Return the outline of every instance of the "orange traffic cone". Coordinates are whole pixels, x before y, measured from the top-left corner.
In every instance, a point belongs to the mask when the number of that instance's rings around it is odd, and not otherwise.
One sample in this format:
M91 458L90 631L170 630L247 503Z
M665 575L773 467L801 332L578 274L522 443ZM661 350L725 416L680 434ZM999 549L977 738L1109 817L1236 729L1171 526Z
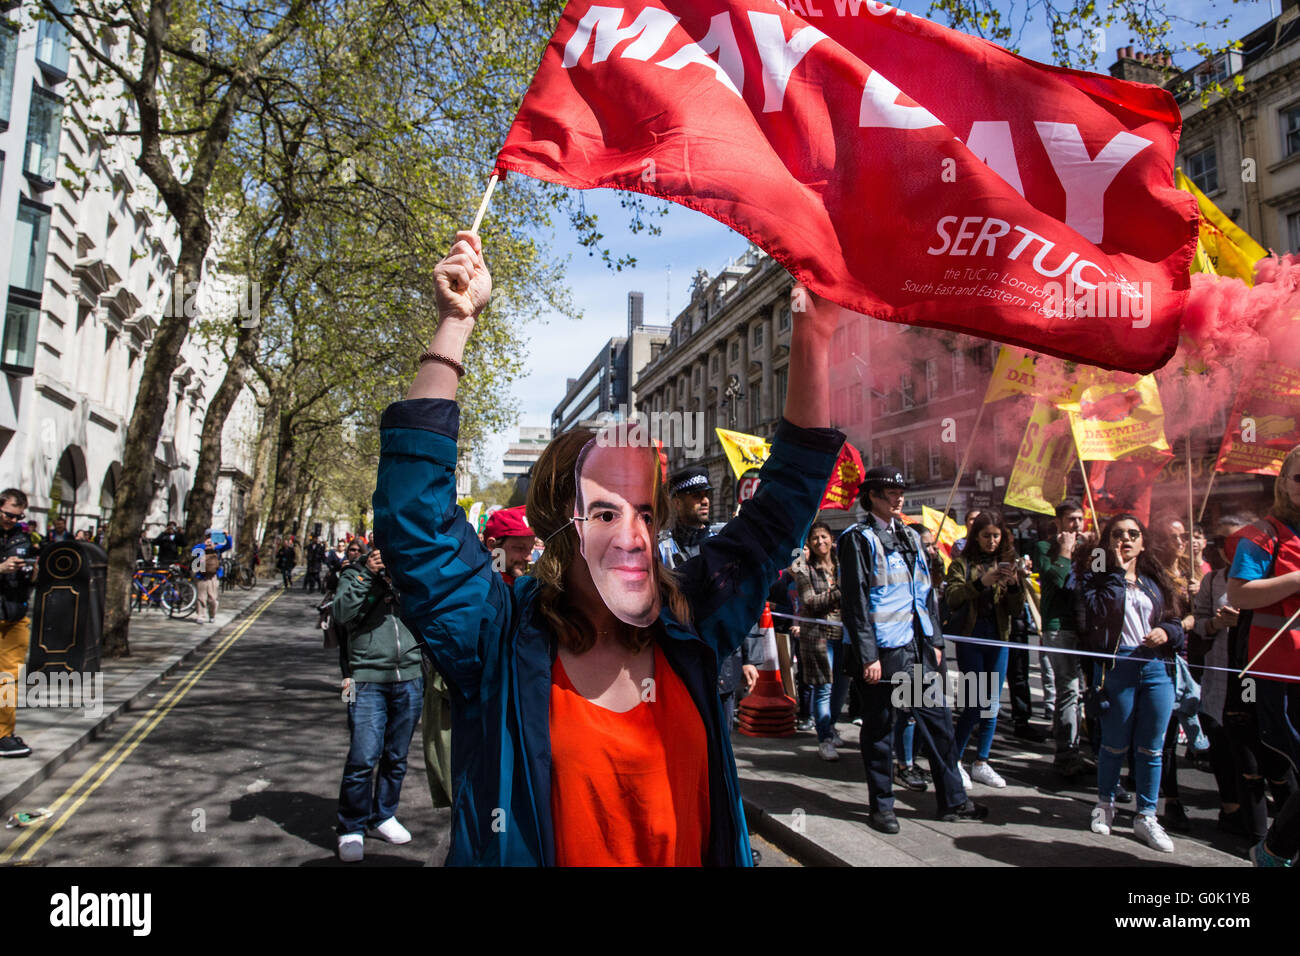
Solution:
M793 735L795 730L796 700L786 695L780 674L775 634L770 605L765 603L761 619L757 627L762 638L763 660L758 666L759 676L754 689L744 698L739 707L739 729L742 734L755 737L781 737Z

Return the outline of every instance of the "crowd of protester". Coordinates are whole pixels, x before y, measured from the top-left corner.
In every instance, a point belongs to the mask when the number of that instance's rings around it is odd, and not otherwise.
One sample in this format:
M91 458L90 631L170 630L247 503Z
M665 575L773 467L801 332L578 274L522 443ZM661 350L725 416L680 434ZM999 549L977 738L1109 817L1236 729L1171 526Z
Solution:
M987 687L986 699L961 701L951 714L952 755L963 787L1004 788L1007 782L990 760L1011 657L1034 631L1043 650L1034 654L1043 691L1042 715L1050 727L1052 770L1064 779L1095 778L1097 799L1089 825L1098 834L1111 834L1118 804L1134 804L1133 832L1158 851L1175 852L1170 834L1192 831L1179 786L1179 763L1212 773L1218 797L1217 828L1240 838L1258 865L1290 865L1297 852L1297 705L1289 683L1274 677L1300 674L1300 643L1291 629L1252 670L1261 677L1238 678L1249 654L1283 624L1286 616L1256 614L1250 625L1246 609L1279 605L1289 614L1300 590L1300 561L1294 547L1300 520L1300 455L1299 448L1286 459L1269 514L1226 513L1212 525L1212 538L1174 514L1157 514L1147 525L1131 514L1110 515L1099 531L1085 531L1085 506L1076 499L1061 502L1049 527L1017 537L996 510L971 511L946 569L930 530L919 535L923 569L938 606L934 613L955 652L958 688ZM867 517L841 534L836 549L830 527L816 522L789 574L796 583L787 612L772 604L791 640L801 731L815 730L821 759L839 760L839 722L859 724L870 790L873 827L897 833L889 787L880 779L883 742L877 685L854 680L846 697L831 692L845 678L846 634L841 617L867 618L863 594L908 578L882 562L876 577L859 568L846 574L838 555L857 555L866 536L877 542L909 525L901 507L902 477L874 468L862 495ZM927 750L942 754L947 738L930 707L914 707L892 724L893 783L918 792L935 785L935 759L928 774L914 760L913 733L923 726ZM1033 739L1027 666L1023 691L1012 687L1013 734ZM913 659L889 661L878 625L874 637L886 662L882 683L912 667ZM911 648L910 633L899 633L898 646Z

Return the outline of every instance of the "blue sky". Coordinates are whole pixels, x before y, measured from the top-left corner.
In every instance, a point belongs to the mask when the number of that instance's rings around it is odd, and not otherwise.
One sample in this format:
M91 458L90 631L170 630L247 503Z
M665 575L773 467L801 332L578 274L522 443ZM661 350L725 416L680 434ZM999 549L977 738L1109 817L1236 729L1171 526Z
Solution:
M703 268L713 275L747 248L746 239L698 212L673 205L668 215L656 221L662 228L661 236L633 235L626 229L627 213L620 208L617 194L607 189L586 192L586 208L599 216L606 241L615 256L634 255L639 265L616 274L576 244L563 228L542 236L559 259L567 259L571 294L584 316L579 322L545 315L527 325L528 372L516 382L513 391L521 410L520 425L548 425L552 409L563 396L566 379L581 373L608 338L625 333L627 292L644 292L646 323L664 324L666 312L673 317L686 305L688 287L696 269ZM1192 21L1233 16L1230 31L1197 31L1176 23L1173 38L1186 44L1203 40L1215 46L1244 35L1271 19L1269 0L1218 0L1172 0L1170 6L1181 18ZM1024 55L1047 61L1051 53L1041 20L1026 27L1020 49ZM518 432L513 427L492 437L486 450L490 478L500 478L501 456ZM1113 28L1106 37L1106 52L1098 61L1103 69L1114 61L1114 51L1131 41L1124 30ZM896 5L911 12L925 13L929 0L904 0ZM1185 68L1194 64L1193 54L1175 55L1175 63ZM1273 0L1273 10L1280 9L1280 0Z

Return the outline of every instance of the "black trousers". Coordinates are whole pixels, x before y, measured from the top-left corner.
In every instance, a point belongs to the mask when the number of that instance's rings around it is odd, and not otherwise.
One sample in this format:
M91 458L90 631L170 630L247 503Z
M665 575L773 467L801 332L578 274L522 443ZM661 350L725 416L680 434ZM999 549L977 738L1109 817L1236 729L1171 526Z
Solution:
M1284 760L1293 774L1300 775L1300 688L1295 683L1261 679L1257 683L1257 717L1260 727L1262 747L1272 751ZM1271 852L1290 859L1300 852L1300 792L1293 791L1285 804L1278 808L1267 838L1267 846Z
M890 679L896 674L912 675L918 652L913 644L899 648L879 650L883 676L877 684L868 684L857 671L854 678L863 717L860 738L860 748L867 775L869 803L872 810L892 810L894 806L892 771L893 730L898 709L892 700L897 686ZM941 691L938 706L914 706L910 708L916 720L915 745L927 754L940 814L964 806L967 799L957 768L952 716ZM946 689L946 669L935 668L931 649L926 648L923 655L923 684L930 686L924 675L932 675L940 681L939 689Z
M1018 726L1029 722L1032 715L1032 697L1030 687L1030 656L1028 650L1022 650L1013 646L1009 652L1007 676L1008 688L1013 725ZM1009 643L1013 645L1028 645L1028 635L1024 627L1012 626Z

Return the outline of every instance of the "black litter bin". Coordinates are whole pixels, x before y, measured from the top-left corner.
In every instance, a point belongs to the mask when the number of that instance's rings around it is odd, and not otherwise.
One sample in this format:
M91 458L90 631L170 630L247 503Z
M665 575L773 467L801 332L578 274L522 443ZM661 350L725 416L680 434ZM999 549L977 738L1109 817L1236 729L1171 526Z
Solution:
M65 541L41 549L32 603L32 631L27 674L90 673L100 671L107 570L107 552L92 542Z

